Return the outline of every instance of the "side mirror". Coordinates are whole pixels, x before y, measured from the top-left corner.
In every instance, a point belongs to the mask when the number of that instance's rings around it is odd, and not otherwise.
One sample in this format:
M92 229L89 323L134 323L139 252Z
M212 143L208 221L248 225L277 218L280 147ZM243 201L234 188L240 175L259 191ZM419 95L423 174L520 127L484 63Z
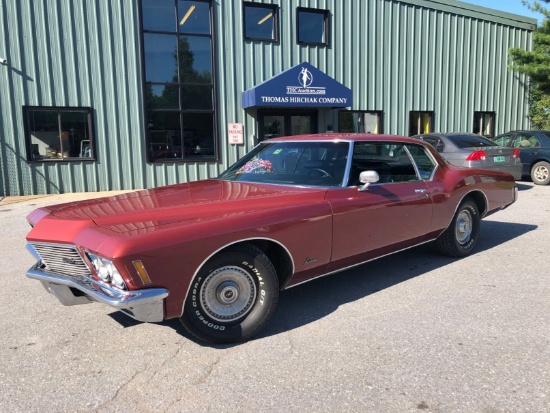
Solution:
M360 177L359 178L361 183L365 184L357 190L361 191L359 192L367 191L368 187L371 183L375 183L379 181L379 174L375 171L370 170L368 171L364 171L360 173Z

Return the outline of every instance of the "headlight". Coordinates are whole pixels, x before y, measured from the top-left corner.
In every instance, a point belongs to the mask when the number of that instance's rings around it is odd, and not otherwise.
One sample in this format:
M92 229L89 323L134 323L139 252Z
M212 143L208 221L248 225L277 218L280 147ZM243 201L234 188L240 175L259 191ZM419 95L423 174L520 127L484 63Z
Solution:
M103 258L91 253L88 253L88 256L96 271L99 277L104 281L108 283L112 283L116 287L124 290L127 288L122 276L115 266L110 260Z
M112 273L112 281L113 285L114 285L120 289L126 289L126 286L124 281L121 275L116 268L113 267L114 269Z

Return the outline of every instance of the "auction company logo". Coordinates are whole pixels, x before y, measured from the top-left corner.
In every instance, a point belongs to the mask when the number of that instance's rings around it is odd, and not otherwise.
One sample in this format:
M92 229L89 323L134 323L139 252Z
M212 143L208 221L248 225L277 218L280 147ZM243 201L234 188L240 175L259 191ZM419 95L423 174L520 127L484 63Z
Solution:
M311 87L313 80L313 76L311 72L306 68L302 67L299 73L298 77L298 81L301 86L286 86L287 94L294 95L326 95L326 87Z
M313 76L310 71L306 68L302 68L300 74L298 78L299 79L299 83L305 88L306 88L312 84L313 80Z

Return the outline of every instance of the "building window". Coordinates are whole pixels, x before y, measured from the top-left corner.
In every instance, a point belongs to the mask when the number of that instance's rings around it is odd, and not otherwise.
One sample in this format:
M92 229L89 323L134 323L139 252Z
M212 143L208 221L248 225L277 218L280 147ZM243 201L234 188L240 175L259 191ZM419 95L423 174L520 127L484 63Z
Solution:
M494 136L495 114L494 112L474 112L473 133L479 134L486 137L490 138Z
M315 9L298 7L296 19L297 25L297 42L300 44L316 45L327 46L329 43L329 12L326 10Z
M339 112L339 124L338 131L346 133L367 133L378 134L383 133L382 122L382 111L353 111L343 110Z
M39 107L23 106L23 116L25 123L25 136L28 161L72 161L95 160L93 133L92 109L87 107Z
M207 0L163 0L142 0L142 16L147 130L148 141L147 146L148 160L152 162L187 160L216 160L217 133L215 104L215 83L213 55L212 18L211 2Z
M243 2L244 30L244 38L250 40L274 41L278 41L278 5L272 5L248 2Z
M430 111L411 111L409 118L409 136L420 134L429 133L433 132L433 122L434 112Z

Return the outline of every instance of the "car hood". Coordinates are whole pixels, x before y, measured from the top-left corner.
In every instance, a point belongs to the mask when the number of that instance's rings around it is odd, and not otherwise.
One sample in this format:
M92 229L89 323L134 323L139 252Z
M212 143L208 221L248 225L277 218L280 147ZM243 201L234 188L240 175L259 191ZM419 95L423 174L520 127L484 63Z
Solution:
M29 222L34 225L45 216L64 221L92 221L98 226L120 233L125 233L156 226L171 224L184 221L196 222L255 211L280 208L322 200L327 188L316 188L261 184L211 179L184 184L180 184L145 190L109 197L69 203L40 208L28 216Z

